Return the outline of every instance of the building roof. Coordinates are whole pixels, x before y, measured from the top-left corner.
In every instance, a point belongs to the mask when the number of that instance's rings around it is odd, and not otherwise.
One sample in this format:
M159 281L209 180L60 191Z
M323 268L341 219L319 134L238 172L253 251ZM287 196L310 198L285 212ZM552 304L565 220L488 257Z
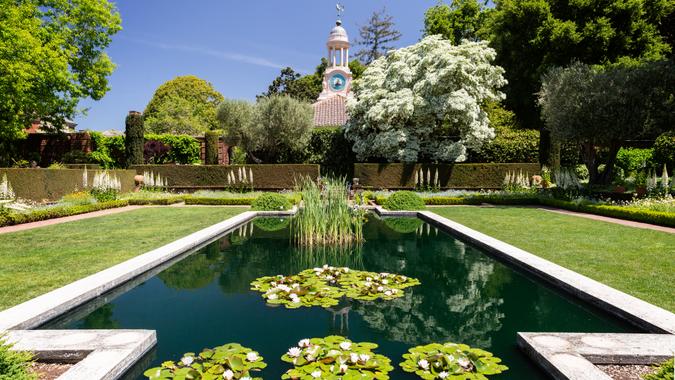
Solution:
M345 29L341 26L342 22L338 20L335 27L331 31L329 35L328 41L328 45L336 43L349 44L349 38L347 33Z
M333 126L341 126L347 123L348 117L346 110L346 98L341 95L336 95L329 98L315 102L312 106L314 110L314 127Z

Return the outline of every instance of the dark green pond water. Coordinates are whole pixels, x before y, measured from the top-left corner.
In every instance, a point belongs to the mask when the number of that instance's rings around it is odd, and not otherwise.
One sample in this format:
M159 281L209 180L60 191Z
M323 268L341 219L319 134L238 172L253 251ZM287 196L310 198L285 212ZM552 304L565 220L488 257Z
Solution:
M402 356L409 347L434 342L459 342L490 351L501 358L510 369L494 379L547 379L516 347L516 332L621 332L638 331L589 306L571 299L480 251L416 219L379 219L371 217L365 228L366 241L360 249L304 251L296 248L289 241L288 220L259 219L195 252L153 277L140 280L84 306L44 327L78 329L155 329L158 335L158 347L126 378L135 379L145 369L167 360L178 360L184 352L193 352L231 342L237 342L260 352L269 366L263 373L265 379L279 379L288 366L278 358L302 338L321 337L333 334L344 335L355 341L369 341L379 344L378 352L391 358L396 370L390 374L392 379L415 379L397 368ZM351 301L329 310L318 307L292 310L267 306L259 294L249 290L250 282L261 276L280 274L287 275L324 264L381 272L398 273L420 279L421 285L406 289L405 296L396 300L369 302Z

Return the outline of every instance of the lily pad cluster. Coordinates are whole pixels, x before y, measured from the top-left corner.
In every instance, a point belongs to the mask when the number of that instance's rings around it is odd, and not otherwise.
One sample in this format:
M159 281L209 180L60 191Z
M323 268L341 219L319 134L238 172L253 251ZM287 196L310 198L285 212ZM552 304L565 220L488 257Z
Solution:
M283 305L287 308L293 308L317 306L328 307L339 304L339 299L345 294L339 289L329 285L317 278L309 278L297 275L289 276L276 275L278 276L268 276L259 278L251 283L252 289L263 293L263 297L268 304L277 305Z
M282 304L289 308L296 308L304 306L317 306L328 307L338 304L341 297L345 296L352 299L369 301L380 299L388 300L404 296L404 288L420 284L419 280L402 275L386 273L380 273L352 270L346 267L325 266L305 270L296 275L288 276L270 276L258 278L251 283L251 289L261 292L268 303L273 304Z
M166 361L159 367L149 369L143 373L150 380L180 379L191 379L212 380L221 379L230 380L237 379L260 380L262 377L253 377L253 374L264 369L267 365L257 352L235 343L225 345L202 351L198 356L193 353L186 353L178 362Z
M405 361L400 364L404 371L416 374L423 379L428 380L438 379L455 380L473 379L480 380L487 380L487 376L498 374L509 368L501 364L501 359L495 357L489 352L462 344L449 343L443 344L434 343L429 345L419 346L409 349L409 352L403 355Z
M325 338L304 339L298 342L298 346L290 348L287 353L282 356L283 361L293 364L295 368L288 370L281 379L305 380L324 379L375 379L382 380L389 379L388 373L393 370L390 359L372 351L378 347L377 344L365 342L357 343L340 336L329 336Z

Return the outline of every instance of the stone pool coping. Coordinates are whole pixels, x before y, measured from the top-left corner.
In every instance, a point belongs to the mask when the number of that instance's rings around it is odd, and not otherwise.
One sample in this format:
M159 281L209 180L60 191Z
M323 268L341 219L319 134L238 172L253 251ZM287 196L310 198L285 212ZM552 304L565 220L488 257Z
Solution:
M46 360L77 363L57 379L60 380L73 380L77 379L98 380L110 380L119 378L147 353L156 343L155 330L31 330L111 290L211 241L221 235L232 231L259 216L291 216L297 213L297 206L289 211L247 211L158 248L15 306L0 313L0 335L6 335L8 342L13 343L13 349L34 352L39 359Z

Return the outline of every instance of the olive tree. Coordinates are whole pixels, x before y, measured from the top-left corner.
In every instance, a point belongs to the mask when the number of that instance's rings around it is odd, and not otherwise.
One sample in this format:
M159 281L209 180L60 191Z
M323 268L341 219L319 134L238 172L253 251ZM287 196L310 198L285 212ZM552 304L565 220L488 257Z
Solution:
M671 127L675 117L675 66L672 61L646 63L636 66L602 68L576 63L566 68L553 68L544 76L542 88L538 95L544 121L554 140L577 143L580 147L584 162L589 172L589 184L607 184L614 178L613 170L617 154L626 140L642 138L655 135ZM600 172L598 167L605 164L605 170Z
M353 96L347 103L350 120L345 129L345 136L354 143L353 149L359 160L373 159L390 161L413 162L422 160L441 161L465 161L467 148L479 151L483 143L494 137L494 130L490 128L487 113L480 107L488 102L503 100L503 94L497 89L506 84L501 68L492 64L496 53L484 42L465 42L456 46L439 35L426 37L417 44L391 52L371 63L353 87Z

